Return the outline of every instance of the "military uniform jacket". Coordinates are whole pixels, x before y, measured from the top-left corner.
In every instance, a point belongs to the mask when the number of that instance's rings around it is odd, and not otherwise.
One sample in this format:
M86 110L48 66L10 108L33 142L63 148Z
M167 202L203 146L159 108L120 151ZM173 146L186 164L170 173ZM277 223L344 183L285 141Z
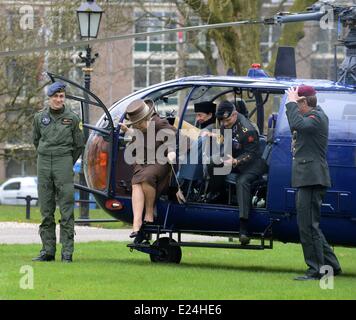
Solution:
M35 114L33 125L33 142L39 155L48 156L60 156L73 155L73 163L75 163L80 156L84 147L84 138L82 130L81 123L79 116L68 107L64 107L64 111L59 114L54 114L50 112L50 108L47 107Z
M259 139L258 133L252 123L246 118L242 114L238 114L238 117L236 122L232 128L232 157L237 160L237 167L239 171L243 171L246 167L253 163L258 159L261 159L261 155ZM226 146L229 141L224 141L225 149L225 155L227 155ZM224 135L223 133L225 129L222 125L222 135Z
M300 187L318 185L329 187L331 186L329 171L328 165L326 159L328 143L328 126L329 122L327 116L319 106L310 112L303 115L299 112L297 103L293 102L289 102L286 106L286 111L292 134L292 153L293 157L292 170L292 187Z

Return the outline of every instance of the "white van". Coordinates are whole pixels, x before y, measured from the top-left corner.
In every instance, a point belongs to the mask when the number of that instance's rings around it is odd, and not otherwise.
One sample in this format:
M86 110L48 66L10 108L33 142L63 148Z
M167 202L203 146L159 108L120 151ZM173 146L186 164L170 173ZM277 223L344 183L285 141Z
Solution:
M17 197L25 197L29 195L32 197L38 197L37 184L37 177L20 177L16 178L12 178L4 182L0 187L0 204L13 205L26 205L26 200L22 199L17 199ZM32 200L30 205L36 205L38 202L38 200Z

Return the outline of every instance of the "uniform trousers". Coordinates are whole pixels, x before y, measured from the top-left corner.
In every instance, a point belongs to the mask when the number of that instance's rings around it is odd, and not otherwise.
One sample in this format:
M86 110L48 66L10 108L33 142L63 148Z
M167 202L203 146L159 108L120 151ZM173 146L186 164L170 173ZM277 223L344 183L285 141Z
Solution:
M41 251L49 255L55 255L56 247L56 235L55 230L56 226L55 221L56 200L57 198L61 217L60 222L60 241L62 245L62 254L71 255L74 249L74 200L73 169L73 159L71 155L54 156L50 155L46 156L42 155L38 155L37 163L38 185L39 204L42 217L42 222L40 226L39 231L43 246Z
M326 187L320 186L309 186L298 188L296 203L298 228L305 261L309 268L306 275L317 276L320 274L320 268L325 265L331 266L335 270L340 270L340 265L332 249L326 240L319 226L320 218L320 211L323 198L326 192Z

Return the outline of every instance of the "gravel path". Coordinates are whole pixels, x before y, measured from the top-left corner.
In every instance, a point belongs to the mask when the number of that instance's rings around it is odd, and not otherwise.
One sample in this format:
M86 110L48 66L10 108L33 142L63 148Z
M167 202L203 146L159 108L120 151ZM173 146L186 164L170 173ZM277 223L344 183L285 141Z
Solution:
M0 222L0 244L34 244L41 243L40 237L38 233L39 225L30 223L4 222ZM131 233L131 229L105 229L92 227L80 226L75 225L75 242L105 241L131 241L129 234ZM209 241L226 240L226 238L222 238L191 235L182 235L182 240L187 241ZM58 242L59 236L59 226L57 225L56 233Z

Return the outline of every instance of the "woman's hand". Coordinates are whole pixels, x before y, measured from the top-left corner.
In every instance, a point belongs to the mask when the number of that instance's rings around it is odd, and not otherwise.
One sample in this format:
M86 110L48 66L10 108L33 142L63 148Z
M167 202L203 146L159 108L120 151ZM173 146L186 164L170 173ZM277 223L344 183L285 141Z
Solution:
M120 127L120 131L125 132L123 133L128 133L129 135L133 135L133 129L128 127L123 123L119 123Z
M167 158L170 164L171 162L171 164L175 163L176 157L176 153L172 151L173 152L169 152L167 156Z
M120 122L119 124L120 126L120 130L124 132L127 132L129 129L125 124Z

